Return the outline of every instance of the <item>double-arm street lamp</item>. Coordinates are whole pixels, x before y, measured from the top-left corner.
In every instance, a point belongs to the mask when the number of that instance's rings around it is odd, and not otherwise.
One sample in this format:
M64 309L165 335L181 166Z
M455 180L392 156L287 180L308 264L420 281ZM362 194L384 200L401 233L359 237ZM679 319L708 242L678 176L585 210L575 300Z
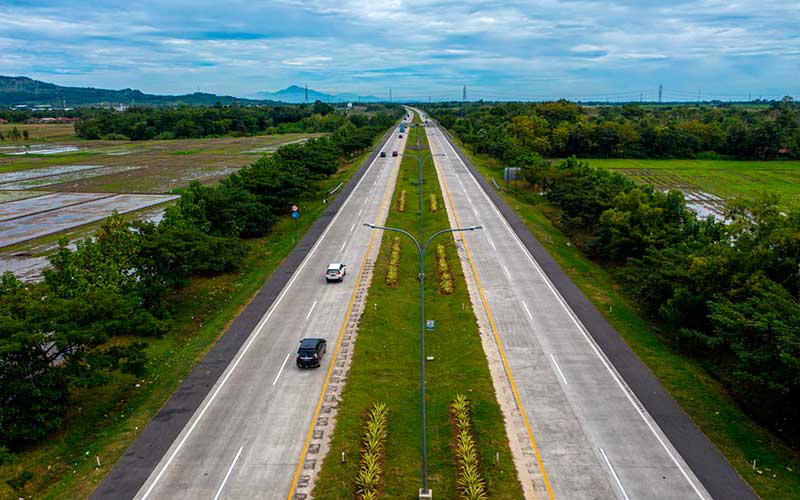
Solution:
M399 228L380 226L368 223L364 223L364 225L373 229L378 229L396 232L403 234L412 240L418 250L419 260L420 308L420 331L421 353L421 406L422 428L422 488L419 493L419 498L431 498L431 493L428 489L427 484L427 472L425 402L425 329L424 296L424 255L431 241L436 237L442 234L447 233L478 230L483 226L473 226L462 228L452 228L441 230L435 233L428 238L423 245L410 233Z
M418 190L418 210L420 230L419 231L419 238L422 239L423 215L423 188L422 184L424 179L422 175L424 163L428 160L432 159L435 156L443 157L446 155L442 153L438 153L436 154L432 154L424 158L422 158L416 155L408 154L401 154L401 156L414 158L418 164L418 178L417 182Z

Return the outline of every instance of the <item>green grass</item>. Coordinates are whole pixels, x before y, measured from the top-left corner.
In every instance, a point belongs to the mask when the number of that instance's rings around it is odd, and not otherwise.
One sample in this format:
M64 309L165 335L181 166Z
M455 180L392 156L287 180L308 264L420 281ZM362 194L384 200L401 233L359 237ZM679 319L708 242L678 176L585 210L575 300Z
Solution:
M800 202L800 161L744 161L722 160L650 160L628 159L588 159L590 165L612 169L625 169L624 173L638 182L654 184L659 187L669 187L681 182L701 189L723 198L746 197L754 197L764 192L777 193L781 195L784 206L794 203Z
M625 296L609 272L591 261L567 239L551 221L557 220L557 210L547 204L539 197L529 193L501 193L508 205L525 221L526 225L576 284L590 299L678 402L745 480L766 500L779 500L796 498L800 488L800 455L775 436L749 418L738 408L722 386L701 367L699 363L674 351L658 336L657 325L648 324L640 316L634 303ZM484 155L475 155L462 145L463 149L483 175L502 183L502 166L495 160ZM756 471L752 470L753 459L757 460ZM592 159L591 164L604 163ZM610 164L618 160L606 160Z
M297 220L283 218L268 237L247 241L250 251L241 272L193 280L190 286L179 291L172 299L175 331L161 339L148 339L148 373L139 381L131 376L116 374L108 385L93 390L77 391L72 394L72 408L61 431L19 452L14 463L0 466L0 498L18 498L5 482L24 471L32 471L35 479L17 496L52 499L88 498L96 486L179 385L188 372L199 362L235 317L239 314L278 265L283 261L303 235L325 209L321 193L350 178L367 154L351 159L333 176L322 183L319 193L297 202L302 216ZM102 466L96 467L95 454L100 457Z
M410 240L402 238L399 281L395 289L385 285L390 238L397 233L387 233L383 238L355 347L352 364L342 396L330 449L331 457L337 457L344 451L348 460L343 464L334 459L325 461L316 484L314 497L328 499L354 499L354 485L363 419L369 407L376 401L387 403L389 412L382 499L415 499L421 484L420 351L418 256ZM457 499L456 470L448 408L455 395L462 392L471 400L476 437L488 488L494 499L523 499L523 494L517 478L504 427L503 417L497 403L474 315L452 237L436 240L448 246L448 258L455 281L455 294L439 296L433 249L426 256L425 306L427 319L436 320L435 330L426 334L426 354L436 358L426 363L426 399L428 484L437 499ZM412 158L404 156L386 224L418 234L417 197L417 162ZM428 235L449 225L445 209L431 214L424 203L424 233ZM433 192L443 206L435 171L430 162L426 162L423 201ZM398 193L404 189L409 193L406 211L402 213L396 211ZM427 146L424 128L413 127L408 140L414 144L418 133L422 145ZM494 465L495 452L499 454L499 463ZM418 153L426 156L428 150L424 149Z

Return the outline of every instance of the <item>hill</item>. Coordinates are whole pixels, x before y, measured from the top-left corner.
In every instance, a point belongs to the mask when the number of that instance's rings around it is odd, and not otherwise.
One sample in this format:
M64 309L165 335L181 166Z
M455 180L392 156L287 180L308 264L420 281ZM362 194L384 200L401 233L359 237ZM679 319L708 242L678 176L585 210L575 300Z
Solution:
M0 76L0 106L33 105L50 105L58 108L65 104L70 107L106 104L130 104L159 106L194 105L213 105L217 102L224 104L238 103L243 105L264 104L278 104L268 100L254 100L199 92L185 95L155 95L128 88L120 90L101 89L89 87L67 87L39 81L26 77L14 77Z
M308 89L308 102L314 102L317 100L330 103L351 102L379 102L383 100L371 95L361 96L352 93L336 94L330 94L311 89ZM274 93L264 91L255 94L260 98L290 103L301 103L306 102L306 88L296 85L292 85Z

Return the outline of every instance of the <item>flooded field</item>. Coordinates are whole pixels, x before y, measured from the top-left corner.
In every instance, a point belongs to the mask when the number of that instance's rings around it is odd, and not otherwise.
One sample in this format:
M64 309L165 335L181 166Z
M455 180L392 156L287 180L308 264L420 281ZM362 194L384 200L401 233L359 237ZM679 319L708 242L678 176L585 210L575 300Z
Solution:
M52 193L46 195L0 204L0 221L6 221L12 219L58 209L106 197L114 196L110 194L98 193Z
M133 211L174 200L178 196L166 195L152 195L120 194L57 209L25 216L5 221L0 228L0 248L66 230L75 227L104 219L112 214L114 210L124 213Z
M37 280L48 263L46 256L56 248L55 240L63 236L72 241L90 236L99 223L116 210L130 218L158 222L163 217L164 207L178 197L168 194L197 180L205 184L215 184L228 175L289 143L299 143L324 134L289 134L265 136L153 141L88 141L75 138L71 126L37 125L28 127L32 139L27 143L3 143L0 147L0 272L11 271L20 279Z

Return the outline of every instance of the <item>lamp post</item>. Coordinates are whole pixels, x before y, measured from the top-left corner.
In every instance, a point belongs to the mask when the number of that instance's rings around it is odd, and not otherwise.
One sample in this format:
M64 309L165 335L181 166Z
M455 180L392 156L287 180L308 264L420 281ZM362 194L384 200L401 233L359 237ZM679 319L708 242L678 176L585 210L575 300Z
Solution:
M423 179L422 174L424 163L435 156L445 157L445 153L439 153L433 154L421 159L418 155L405 154L401 154L401 156L407 156L415 159L418 164L418 178L417 182L418 190L418 204L419 226L420 226L419 233L419 238L422 239L423 227L422 189L423 191L422 185Z
M422 488L419 493L419 499L428 499L432 498L432 493L428 490L427 483L427 470L425 401L425 324L424 301L424 255L431 241L436 237L442 234L455 232L472 231L483 228L480 226L473 226L462 228L450 228L438 231L430 236L423 245L410 233L402 229L391 227L380 226L368 223L362 225L375 229L397 232L403 234L412 240L418 250L419 262L420 304L420 332L421 354L421 406L422 428Z

